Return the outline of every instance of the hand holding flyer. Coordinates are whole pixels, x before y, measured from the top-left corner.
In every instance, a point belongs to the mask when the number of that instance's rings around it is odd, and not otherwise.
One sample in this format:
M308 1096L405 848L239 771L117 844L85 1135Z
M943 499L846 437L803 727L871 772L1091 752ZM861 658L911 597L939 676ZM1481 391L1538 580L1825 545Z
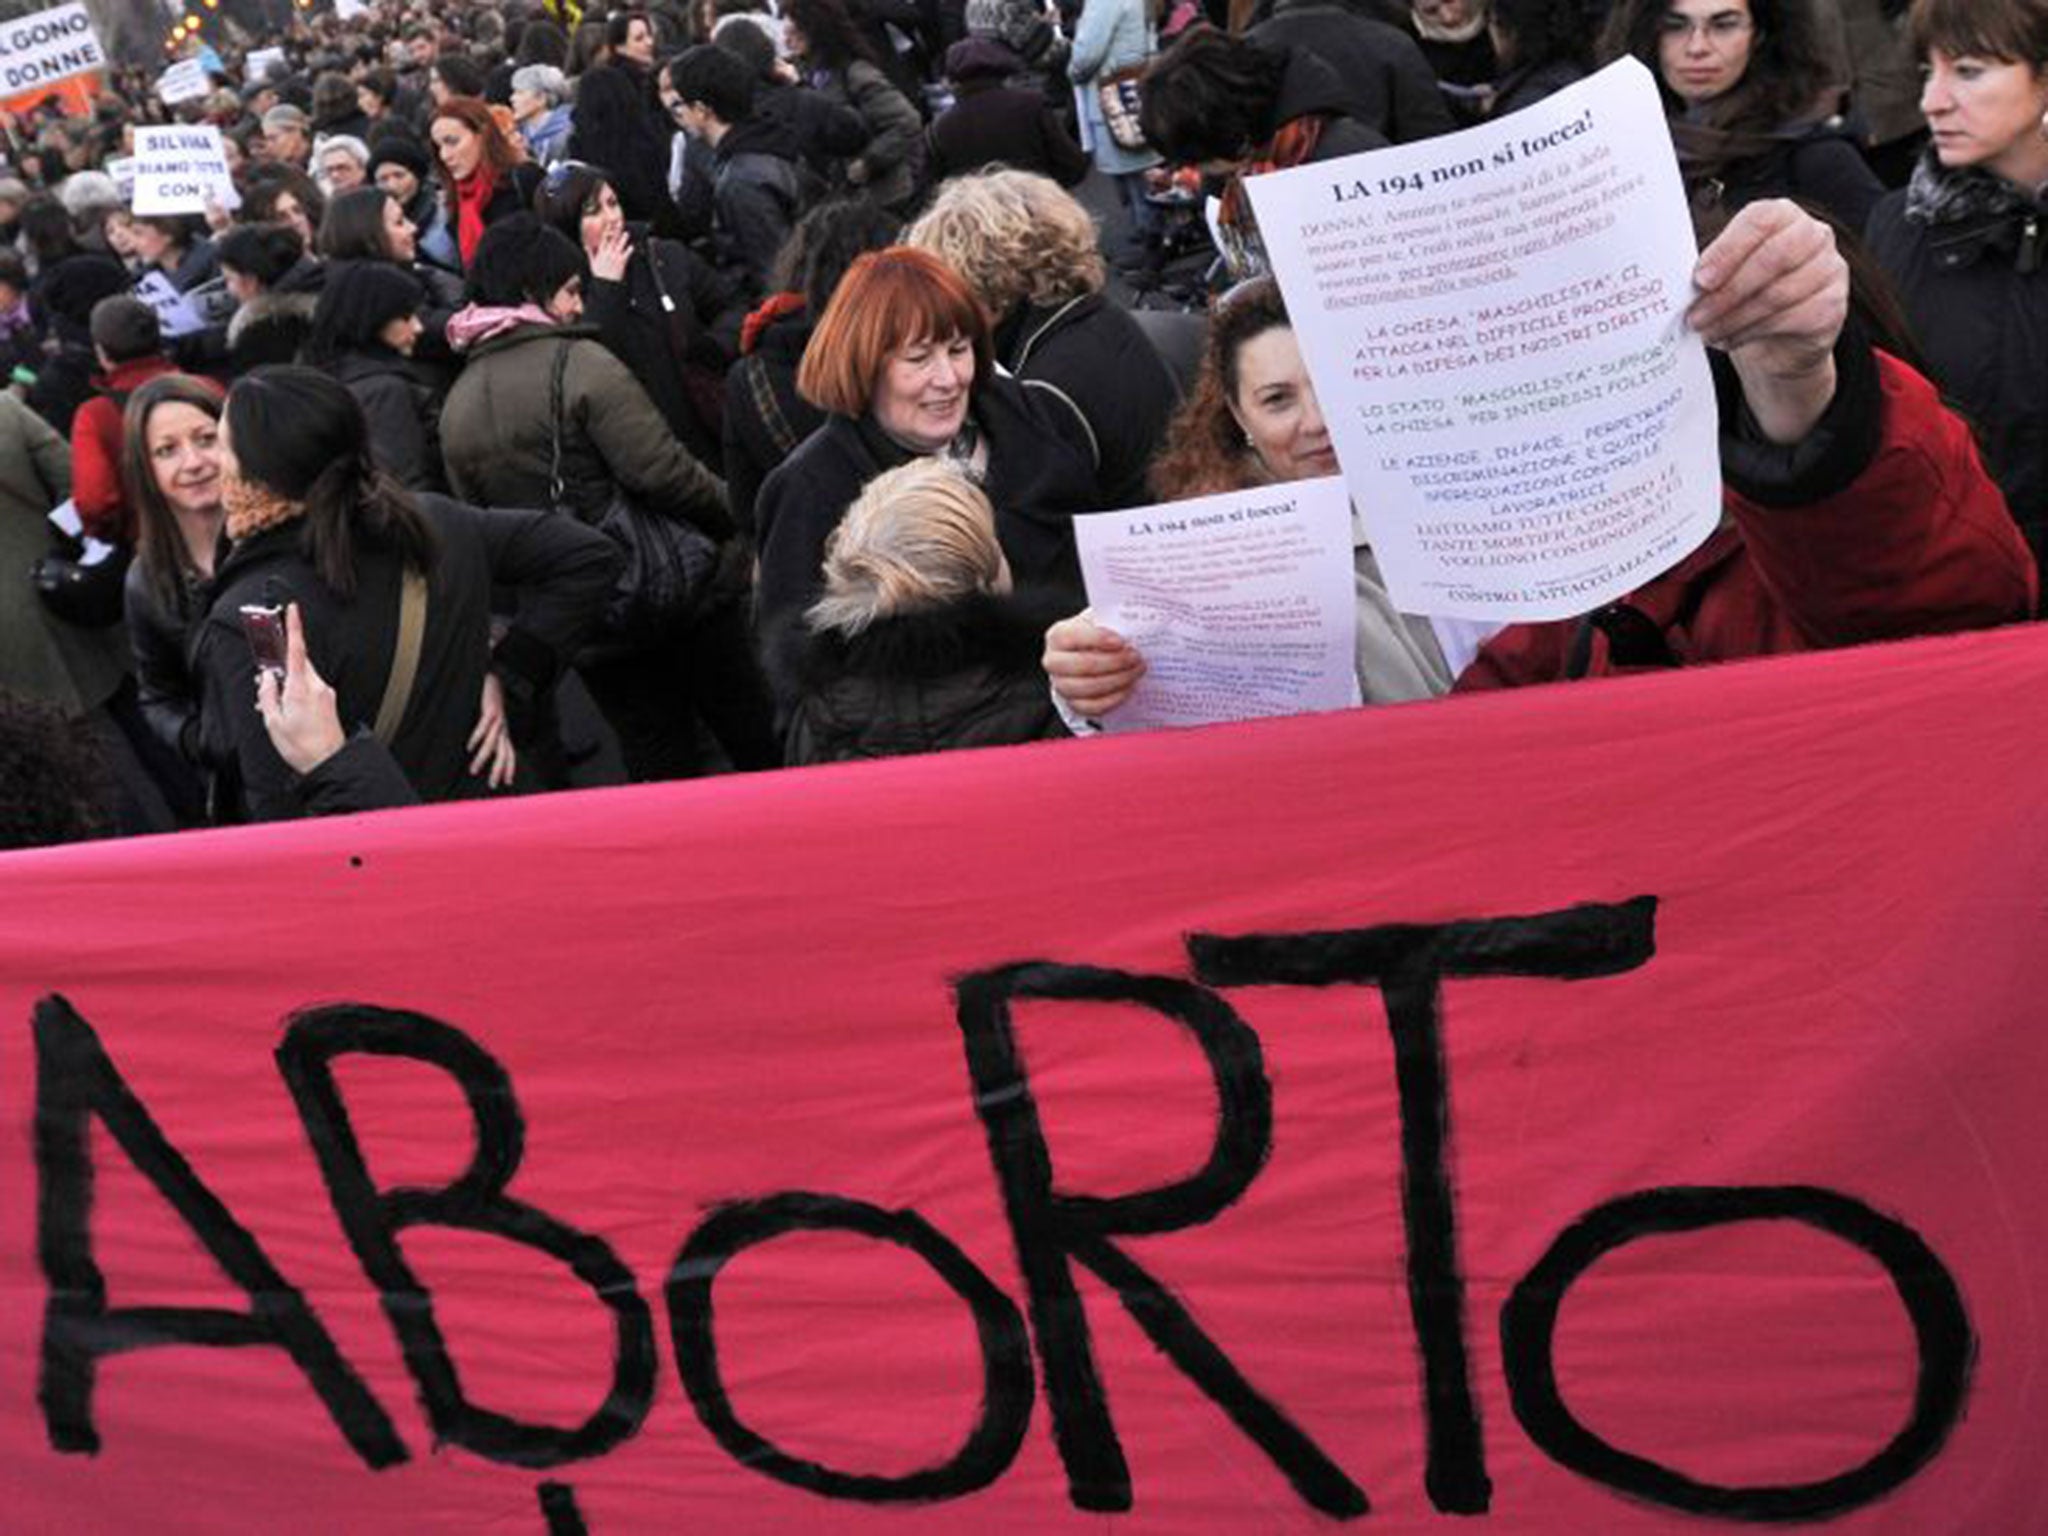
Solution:
M1353 586L1351 516L1344 481L1333 476L1075 519L1076 536L1090 602L1098 618L1133 644L1145 657L1146 673L1129 701L1103 719L1105 731L1134 731L1342 708L1358 703L1355 669L1356 600Z
M1340 458L1394 600L1407 612L1516 621L1571 618L1622 596L1696 549L1720 519L1716 408L1702 344L1683 324L1697 252L1661 105L1648 71L1627 59L1523 112L1467 132L1255 178L1246 182Z

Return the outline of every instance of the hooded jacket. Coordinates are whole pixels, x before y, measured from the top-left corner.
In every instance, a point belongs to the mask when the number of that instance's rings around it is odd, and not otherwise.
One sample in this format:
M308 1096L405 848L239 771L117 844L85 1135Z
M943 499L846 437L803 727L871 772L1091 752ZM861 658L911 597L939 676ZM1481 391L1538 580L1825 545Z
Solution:
M822 185L802 163L796 143L787 128L773 121L750 119L729 128L712 152L714 242L721 267L743 275L752 293L766 292L778 253L798 219L822 191Z
M550 467L555 428L550 391L557 353L566 348L561 434L565 507L587 522L600 516L614 494L624 491L657 512L690 521L717 540L732 531L721 482L680 446L634 376L585 328L528 323L478 344L445 401L440 422L443 456L450 485L459 497L487 506L550 507Z
M1027 742L1066 735L1040 667L1044 630L1071 606L979 594L937 608L880 618L858 635L804 632L790 647L781 684L796 701L787 739L787 761L791 766Z

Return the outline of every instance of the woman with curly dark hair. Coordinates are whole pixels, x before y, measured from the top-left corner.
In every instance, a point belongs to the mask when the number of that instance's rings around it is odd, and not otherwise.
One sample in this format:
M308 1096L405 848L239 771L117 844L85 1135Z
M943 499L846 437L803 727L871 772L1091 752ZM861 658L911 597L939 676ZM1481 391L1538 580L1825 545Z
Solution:
M1824 45L1812 0L1626 0L1611 13L1600 43L1603 61L1633 55L1656 73L1685 178L1697 211L1720 207L1731 211L1765 198L1788 197L1826 210L1851 229L1861 229L1884 190L1836 111L1840 88Z

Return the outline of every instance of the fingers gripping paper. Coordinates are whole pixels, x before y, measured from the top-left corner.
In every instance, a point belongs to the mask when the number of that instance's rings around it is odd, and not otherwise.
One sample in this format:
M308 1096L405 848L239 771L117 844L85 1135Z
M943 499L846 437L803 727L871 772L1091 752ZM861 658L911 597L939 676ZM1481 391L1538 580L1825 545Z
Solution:
M2019 632L1429 706L9 856L0 862L0 1471L8 1530L65 1532L1094 1531L1410 1531L1689 1533L1806 1518L1864 1534L2036 1530L2047 1375L2037 1301L2048 1245L2038 1128L2048 832L2029 770L2048 750L2048 644Z
M1697 250L1657 90L1643 66L1627 59L1525 111L1466 132L1250 179L1246 185L1345 472L1396 605L1411 613L1512 621L1571 618L1623 596L1683 558L1709 536L1720 518L1715 402L1701 342L1682 326Z

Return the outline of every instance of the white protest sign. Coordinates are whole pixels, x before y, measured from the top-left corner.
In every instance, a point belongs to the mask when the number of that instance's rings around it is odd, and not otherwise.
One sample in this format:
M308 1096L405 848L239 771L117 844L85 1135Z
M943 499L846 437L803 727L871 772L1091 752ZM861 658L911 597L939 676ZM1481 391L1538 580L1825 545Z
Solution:
M335 0L334 13L338 19L345 20L367 14L370 8L366 0Z
M165 71L156 84L156 93L161 101L169 105L206 96L212 88L205 65L197 58L179 60Z
M238 206L240 201L227 166L219 130L211 125L188 126L142 126L135 129L136 167L133 211L137 216L204 212L210 197L229 210Z
M1522 112L1466 132L1250 179L1246 186L1337 450L1394 601L1406 612L1509 621L1572 618L1621 597L1679 561L1710 535L1721 518L1716 407L1702 342L1683 326L1697 250L1662 107L1648 71L1626 59Z
M0 95L10 95L105 67L105 59L83 0L0 23Z
M136 160L133 156L108 158L104 163L103 169L114 180L123 199L132 203L135 179Z
M205 321L191 303L161 271L152 271L136 282L134 291L136 296L149 305L157 316L162 334L167 337L176 338L205 329Z
M244 60L245 81L253 83L267 79L274 71L281 74L288 72L285 50L280 46L249 51Z
M1343 708L1357 703L1352 518L1345 481L1332 477L1075 518L1074 528L1090 605L1096 619L1129 640L1146 657L1147 671L1131 698L1103 721L1105 731L1123 732Z

